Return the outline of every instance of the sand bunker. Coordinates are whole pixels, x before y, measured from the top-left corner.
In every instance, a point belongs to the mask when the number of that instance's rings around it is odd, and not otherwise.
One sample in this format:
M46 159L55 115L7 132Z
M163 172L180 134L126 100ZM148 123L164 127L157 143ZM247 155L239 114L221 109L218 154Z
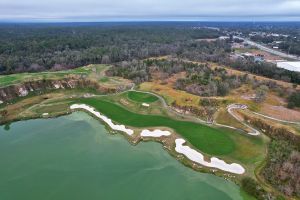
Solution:
M235 163L229 164L228 164L222 160L219 159L215 157L212 157L210 162L208 162L204 160L204 156L199 152L195 151L197 150L192 149L188 146L183 146L183 145L186 141L183 139L176 139L175 142L176 144L175 151L184 155L189 159L195 162L205 166L207 167L211 167L219 169L225 171L237 174L242 174L246 171L245 170L241 165Z
M83 109L91 113L97 117L101 119L106 123L110 126L109 127L113 129L114 130L125 132L126 134L131 135L135 132L134 131L130 129L128 129L123 125L117 125L112 122L112 120L103 115L99 112L95 111L95 109L94 108L84 104L74 104L69 107L72 109Z
M187 146L182 145L186 142L185 140L180 138L175 140L176 145L175 150L177 152L184 155L189 159L204 166L209 167L216 168L225 171L237 174L242 174L246 171L245 170L241 165L235 163L229 164L215 157L212 157L210 162L208 162L204 160L204 156L199 152ZM103 115L99 112L95 111L95 109L94 108L84 104L74 104L69 107L72 109L83 109L91 113L97 117L101 119L106 123L114 130L121 131L131 136L135 132L131 129L127 129L124 125L117 125L112 122L112 120ZM146 129L142 131L140 135L144 137L155 137L170 136L172 132L168 131L164 131L156 129L157 130L151 131Z
M157 130L151 131L146 129L142 131L140 135L144 137L158 137L167 136L171 135L171 132L169 131L164 131L156 129Z
M142 106L147 107L151 106L150 105L146 103L142 103Z

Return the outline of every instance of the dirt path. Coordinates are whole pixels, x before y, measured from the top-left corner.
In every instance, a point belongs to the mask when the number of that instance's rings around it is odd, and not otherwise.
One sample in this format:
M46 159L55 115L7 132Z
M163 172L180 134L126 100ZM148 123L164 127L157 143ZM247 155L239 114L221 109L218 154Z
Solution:
M280 122L285 123L293 124L300 125L300 122L291 121L283 120L268 116L260 113L254 112L252 112L252 113L268 119L269 119Z
M252 127L247 124L234 113L233 110L239 109L242 110L249 108L245 105L241 104L230 104L227 108L228 113L242 124L251 130L252 130L252 132L248 132L249 135L253 135L255 136L260 135L260 132L256 129Z

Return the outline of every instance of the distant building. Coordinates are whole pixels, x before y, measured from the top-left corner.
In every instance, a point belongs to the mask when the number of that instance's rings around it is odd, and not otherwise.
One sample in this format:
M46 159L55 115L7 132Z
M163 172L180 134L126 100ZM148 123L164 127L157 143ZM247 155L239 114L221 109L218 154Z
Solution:
M277 62L277 67L286 69L292 71L300 72L300 62Z
M222 40L229 40L231 38L228 36L220 36L219 39Z
M258 56L257 54L254 58L254 62L264 62L265 61L264 56L259 56L261 55Z
M247 52L246 53L242 53L241 56L245 59L250 60L256 62L263 62L265 61L264 56L265 55L258 54L254 54Z

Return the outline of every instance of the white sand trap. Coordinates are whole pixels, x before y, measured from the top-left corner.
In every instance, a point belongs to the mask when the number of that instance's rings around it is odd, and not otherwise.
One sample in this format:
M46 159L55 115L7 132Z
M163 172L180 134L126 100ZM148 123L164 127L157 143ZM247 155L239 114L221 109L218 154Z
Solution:
M184 155L189 159L195 162L205 166L208 167L216 168L221 170L237 174L242 174L246 171L245 170L241 165L235 163L229 164L228 164L222 160L218 159L219 158L213 157L211 158L211 162L208 162L204 160L204 156L200 153L193 149L192 149L188 146L183 146L183 145L186 141L183 139L176 139L175 142L176 144L175 151Z
M171 132L169 131L164 131L156 129L157 130L151 131L146 129L142 131L140 135L144 137L158 137L167 136L171 135Z
M50 113L44 113L41 115L46 116L50 115L48 114Z
M150 105L146 103L142 103L142 106L147 107L151 106Z
M135 132L134 131L130 129L128 129L123 125L115 125L112 121L112 120L103 115L99 112L95 111L95 109L94 108L84 104L74 104L69 107L72 109L83 109L90 112L91 113L97 117L101 119L106 123L110 126L109 127L113 129L114 130L125 132L126 134L131 135Z

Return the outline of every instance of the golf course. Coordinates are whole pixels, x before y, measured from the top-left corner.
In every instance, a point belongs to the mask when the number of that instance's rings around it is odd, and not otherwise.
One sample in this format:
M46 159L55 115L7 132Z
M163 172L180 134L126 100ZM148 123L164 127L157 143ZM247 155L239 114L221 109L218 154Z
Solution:
M125 84L128 86L121 91L111 94L93 94L83 88L73 89L58 89L49 91L44 94L25 97L16 100L11 104L7 103L3 104L3 109L7 109L8 114L5 119L18 120L37 118L56 118L57 116L69 114L83 109L74 110L69 108L73 105L86 105L103 115L103 118L116 126L125 126L128 130L132 130L132 135L125 134L127 140L131 143L137 143L141 141L154 141L162 143L165 149L175 158L185 165L190 167L197 171L213 173L219 176L228 177L230 180L239 182L245 176L255 177L254 170L263 159L265 155L260 153L265 151L266 145L266 140L261 136L251 136L241 131L231 129L205 123L195 117L176 112L168 105L164 98L157 94L135 90L134 87L129 87L131 83L118 77L109 77L105 75L106 66L98 65L93 65L70 71L77 76L85 76L89 80L93 80L106 87L111 88L115 88ZM224 166L219 168L201 165L185 155L176 151L175 139L181 139L185 141L184 148L189 148L190 156L194 153L198 159L205 163L212 163L211 159L219 163L215 166ZM141 130L153 130L170 131L172 135L155 138L140 136ZM30 74L24 74L7 81L6 85L20 84L30 80ZM63 75L58 75L58 72L48 72L47 76L51 79L61 79L68 76ZM237 173L225 170L232 164L239 166L242 170ZM99 121L110 130L115 130L110 128L104 120ZM42 74L37 74L39 79L43 78ZM90 114L95 117L92 113L86 112Z
M144 103L152 103L158 100L158 97L155 96L150 94L140 92L130 91L126 94L128 94L128 98L133 101Z
M126 109L108 101L103 100L95 98L89 99L81 99L79 103L87 104L95 108L100 112L119 124L123 124L128 126L144 128L145 127L168 127L172 129L179 134L186 138L191 144L205 153L215 155L222 155L232 153L235 149L235 144L233 140L229 137L230 132L220 129L212 128L208 126L191 122L185 121L179 121L163 116L145 115L134 113Z

